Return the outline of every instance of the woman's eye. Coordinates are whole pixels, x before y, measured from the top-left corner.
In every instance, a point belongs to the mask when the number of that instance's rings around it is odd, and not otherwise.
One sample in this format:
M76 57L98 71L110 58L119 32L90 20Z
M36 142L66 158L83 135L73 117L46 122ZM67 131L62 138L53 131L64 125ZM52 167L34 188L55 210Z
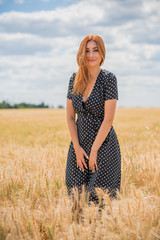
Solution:
M88 50L85 52L90 52ZM95 50L93 52L97 51L99 50Z

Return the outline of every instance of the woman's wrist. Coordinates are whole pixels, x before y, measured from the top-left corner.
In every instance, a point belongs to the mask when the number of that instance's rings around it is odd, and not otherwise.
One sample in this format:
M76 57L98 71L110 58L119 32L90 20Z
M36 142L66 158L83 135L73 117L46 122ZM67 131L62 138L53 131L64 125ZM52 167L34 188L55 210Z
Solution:
M80 148L80 144L75 144L74 147L75 151L76 150Z
M91 151L98 152L98 149L97 149L93 147L92 146Z

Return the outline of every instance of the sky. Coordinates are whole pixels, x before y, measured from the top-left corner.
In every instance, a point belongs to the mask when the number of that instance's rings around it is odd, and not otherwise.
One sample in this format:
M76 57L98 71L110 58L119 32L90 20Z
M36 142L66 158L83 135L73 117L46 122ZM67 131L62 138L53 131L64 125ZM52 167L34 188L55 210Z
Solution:
M106 49L106 58L104 64L100 67L115 74L117 78L119 100L117 102L117 107L160 107L160 33L159 29L160 25L160 0L154 0L151 1L147 0L0 0L0 102L4 100L11 104L23 102L38 104L43 102L51 107L66 106L66 99L69 80L73 72L78 72L78 66L76 60L76 55L81 41L89 34L96 34L103 38Z

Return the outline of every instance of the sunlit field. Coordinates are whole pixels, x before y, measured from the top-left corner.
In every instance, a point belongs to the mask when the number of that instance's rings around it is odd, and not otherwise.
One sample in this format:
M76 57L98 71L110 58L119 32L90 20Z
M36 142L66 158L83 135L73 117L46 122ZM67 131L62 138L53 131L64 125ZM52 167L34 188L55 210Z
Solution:
M65 182L65 169L68 150L71 139L67 125L65 109L22 109L0 110L0 239L15 240L23 239L28 240L32 239L75 240L79 239L88 240L94 239L97 240L114 240L118 239L123 240L155 240L160 239L160 108L117 108L115 118L113 125L118 137L120 145L122 158L122 167L121 190L117 200L110 200L107 194L97 189L99 199L103 196L105 207L99 213L99 206L92 204L89 206L85 200L83 193L81 200L73 212L74 203L68 198Z

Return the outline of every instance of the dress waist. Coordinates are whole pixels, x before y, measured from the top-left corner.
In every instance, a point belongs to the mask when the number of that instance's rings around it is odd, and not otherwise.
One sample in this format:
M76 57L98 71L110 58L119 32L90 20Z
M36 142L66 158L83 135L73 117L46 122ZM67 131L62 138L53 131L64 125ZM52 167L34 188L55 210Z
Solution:
M96 119L99 120L97 119L102 120L104 119L104 116L100 116L93 114L92 114L88 112L81 112L83 113L78 113L78 118L85 118Z
M76 123L77 125L81 126L85 125L89 127L89 128L100 127L101 123L102 123L104 118L103 117L99 117L95 116L94 115L89 113L90 114L86 113L82 113L78 114L78 117Z

